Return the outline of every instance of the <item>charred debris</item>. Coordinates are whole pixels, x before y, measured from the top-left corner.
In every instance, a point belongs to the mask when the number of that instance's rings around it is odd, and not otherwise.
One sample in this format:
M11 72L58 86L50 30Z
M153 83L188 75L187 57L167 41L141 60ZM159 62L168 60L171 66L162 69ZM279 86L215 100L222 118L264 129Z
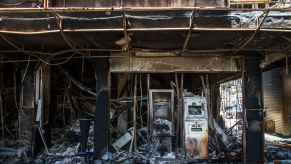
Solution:
M115 0L69 1L46 0L12 1L6 0L0 3L0 163L66 164L137 163L151 164L182 163L291 163L291 108L291 103L290 59L290 3L275 1L251 1L197 0L193 1L183 0L154 1L150 0Z

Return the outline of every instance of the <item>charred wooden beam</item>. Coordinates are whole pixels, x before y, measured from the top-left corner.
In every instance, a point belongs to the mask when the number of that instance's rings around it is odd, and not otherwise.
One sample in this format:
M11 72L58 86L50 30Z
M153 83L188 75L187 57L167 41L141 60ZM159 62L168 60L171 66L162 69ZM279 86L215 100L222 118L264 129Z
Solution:
M196 57L198 56L192 57L170 57L172 56L166 57L130 57L119 58L111 58L111 72L148 72L155 73L162 72L166 73L175 72L238 72L240 69L237 63L234 58L228 57ZM129 66L129 61L131 62Z

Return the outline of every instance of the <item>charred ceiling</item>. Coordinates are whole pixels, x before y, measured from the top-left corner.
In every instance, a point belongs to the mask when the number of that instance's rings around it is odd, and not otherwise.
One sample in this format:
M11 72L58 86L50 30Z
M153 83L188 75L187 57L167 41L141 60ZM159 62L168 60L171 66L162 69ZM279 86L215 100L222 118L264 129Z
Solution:
M190 51L199 51L204 50L213 51L223 50L229 52L234 52L244 50L273 51L290 51L288 46L291 37L289 33L290 19L289 11L255 11L249 10L241 11L231 10L203 9L159 10L90 10L86 11L64 10L47 10L43 12L40 10L29 10L1 11L0 31L1 33L1 49L7 51L12 50L36 50L44 52L54 52L66 49L87 49L103 51L117 50L123 50L129 47L133 49L142 49L166 51ZM125 38L129 38L127 42Z
M264 163L264 157L264 128L263 118L264 114L261 64L270 65L280 62L279 67L285 63L282 59L286 57L286 68L289 68L287 55L291 49L289 45L291 41L291 11L282 9L254 10L235 10L223 8L191 8L158 8L152 9L148 8L76 9L47 8L35 9L0 9L0 110L2 134L0 138L13 146L18 146L6 136L17 138L34 156L45 161L60 161L68 159L73 160L82 156L88 161L103 159L110 161L142 160L146 163L169 159L180 160L205 160L221 162L226 160L253 163ZM65 131L67 125L73 126L74 131ZM127 1L129 6L135 6L135 1ZM94 119L94 128L90 128L90 121ZM173 2L169 0L162 3L169 5ZM253 149L255 143L261 144ZM159 4L149 0L150 3ZM80 131L75 132L80 126ZM59 147L54 148L50 144Z

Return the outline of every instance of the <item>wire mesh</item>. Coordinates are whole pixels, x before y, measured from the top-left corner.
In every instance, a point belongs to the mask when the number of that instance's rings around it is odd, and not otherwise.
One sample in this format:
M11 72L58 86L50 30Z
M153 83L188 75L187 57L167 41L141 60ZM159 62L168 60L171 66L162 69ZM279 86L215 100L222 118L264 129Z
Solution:
M242 113L242 80L240 79L236 79L238 80L234 80L223 83L220 86L220 95L221 99L220 106L220 114L224 120L225 126L227 130L228 131L232 134L237 136L241 134L242 126L242 118L243 120Z

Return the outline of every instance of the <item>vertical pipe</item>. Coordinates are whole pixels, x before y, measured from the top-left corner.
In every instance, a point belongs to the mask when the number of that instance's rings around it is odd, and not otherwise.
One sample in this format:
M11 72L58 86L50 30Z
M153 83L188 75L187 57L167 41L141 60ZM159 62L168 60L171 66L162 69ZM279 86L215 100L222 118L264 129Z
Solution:
M183 95L184 89L184 75L182 72L181 75L180 87L181 99L180 97L181 108L179 113L180 121L179 119L180 124L180 128L179 126L180 132L180 147L181 145L183 149L184 147L184 145L181 139L184 137L184 134L182 129L184 129L184 104L183 106L184 102L183 100L184 94ZM176 146L178 146L177 144Z
M107 80L108 84L107 88L108 98L108 104L109 102L108 108L108 112L106 114L106 118L108 118L106 124L108 126L106 131L107 139L108 142L106 146L107 146L106 149L108 151L109 151L109 147L111 144L111 136L110 134L111 130L110 126L111 122L110 118L111 104L111 86L112 88L111 84L112 86L111 79L112 81L112 76L110 67L108 68L109 70L107 76Z
M142 75L144 74L140 73L139 79L140 91L140 102L139 106L140 104L139 109L139 114L141 126L142 128L144 126L143 122L142 111L143 95L142 80Z
M150 139L150 135L151 133L150 128L151 130L150 125L150 103L149 99L150 95L149 96L150 84L150 75L148 72L147 77L147 93L148 97L147 102L147 119L148 117L147 121L148 133L147 139L148 137L148 142Z
M133 105L132 109L133 115L133 137L130 147L130 152L135 151L136 151L137 143L136 136L137 138L136 132L137 134L137 126L136 122L137 124L136 120L137 122L136 116L137 100L137 75L135 72L134 77L134 86Z
M133 109L133 119L134 135L133 133L134 137L134 151L136 151L137 145L137 121L136 117L137 118L136 116L137 112L136 113L137 105L137 74L135 74L134 77L134 94Z
M175 79L176 87L177 103L177 110L176 108L178 115L177 119L176 132L176 141L175 146L178 146L179 143L178 134L180 134L181 129L180 128L180 120L181 118L179 117L181 112L181 95L180 93L181 89L179 84L178 73L175 73Z

